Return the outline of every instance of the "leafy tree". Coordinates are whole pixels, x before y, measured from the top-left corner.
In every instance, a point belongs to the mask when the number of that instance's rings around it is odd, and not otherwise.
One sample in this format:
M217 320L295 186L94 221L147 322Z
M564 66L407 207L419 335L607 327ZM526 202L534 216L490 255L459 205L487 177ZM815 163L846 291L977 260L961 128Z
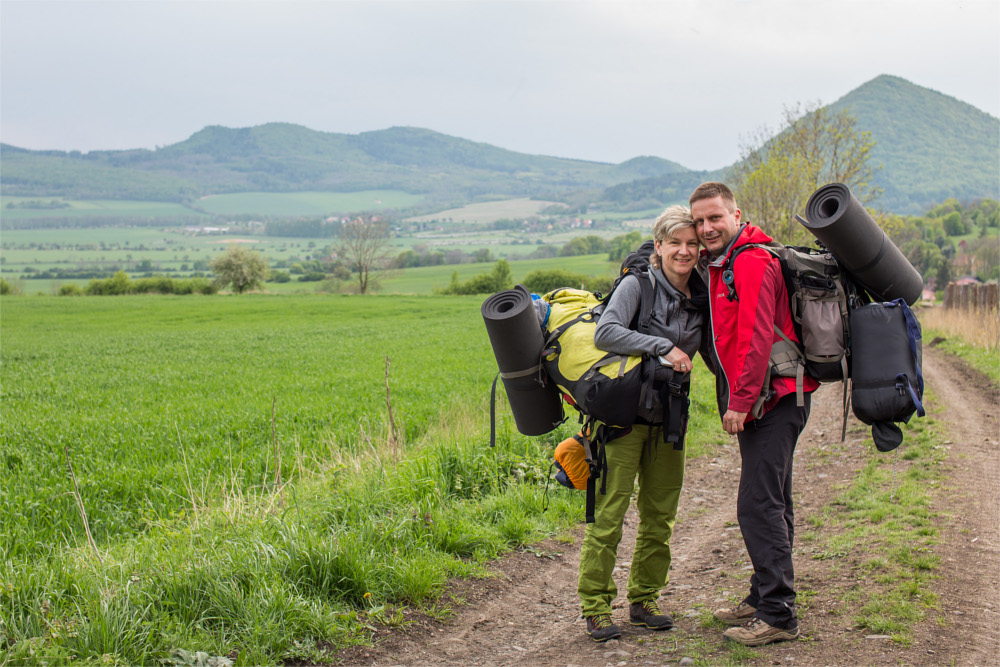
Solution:
M222 288L232 285L232 290L239 294L256 288L268 278L269 270L266 257L258 251L250 250L239 244L230 244L226 251L213 259L210 264L211 270L217 277L216 282Z
M789 243L812 240L810 234L794 220L794 215L803 213L809 197L816 189L830 182L845 183L861 203L866 204L874 200L880 192L873 184L873 177L878 168L870 162L875 142L870 132L857 130L855 116L846 110L835 112L816 103L803 108L799 105L786 109L782 128L773 136L766 127L761 129L741 147L741 158L732 168L729 175L738 202L746 219L752 220L777 239Z
M637 249L643 243L643 234L636 230L623 235L615 237L610 241L609 248L609 261L613 261L620 262L631 252Z
M389 224L387 220L375 217L369 218L358 218L344 224L340 231L339 255L357 272L359 294L366 294L377 282L380 273L390 267L391 262L389 240Z
M609 251L609 242L606 240L596 235L578 236L566 243L560 251L560 256L572 256L596 254Z
M960 236L966 234L968 231L963 223L961 213L957 211L952 211L943 218L943 223L945 231L948 236Z

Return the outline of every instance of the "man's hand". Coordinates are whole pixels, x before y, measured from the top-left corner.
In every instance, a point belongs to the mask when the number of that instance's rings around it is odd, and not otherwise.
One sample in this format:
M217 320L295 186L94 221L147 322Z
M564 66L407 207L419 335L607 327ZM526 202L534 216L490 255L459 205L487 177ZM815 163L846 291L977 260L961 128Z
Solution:
M722 421L724 430L731 435L734 435L744 430L744 424L747 414L746 412L737 412L732 410L728 410L723 417Z

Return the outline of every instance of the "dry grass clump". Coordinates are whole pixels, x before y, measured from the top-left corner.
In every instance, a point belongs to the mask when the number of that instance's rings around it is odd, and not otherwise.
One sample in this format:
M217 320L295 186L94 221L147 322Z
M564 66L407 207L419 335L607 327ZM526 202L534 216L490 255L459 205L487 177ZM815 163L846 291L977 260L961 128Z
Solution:
M919 311L918 316L924 330L946 337L955 337L972 346L995 353L1000 347L1000 315L997 310L966 310L937 306L923 308Z

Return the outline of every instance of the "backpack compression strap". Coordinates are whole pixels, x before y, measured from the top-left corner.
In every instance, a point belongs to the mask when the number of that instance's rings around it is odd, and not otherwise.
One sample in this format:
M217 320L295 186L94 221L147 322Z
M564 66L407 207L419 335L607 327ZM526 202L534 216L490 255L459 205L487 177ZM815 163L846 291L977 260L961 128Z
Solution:
M922 397L924 386L922 373L916 348L917 341L921 339L920 327L904 299L897 299L890 303L900 306L906 322L908 342L916 369L918 392ZM906 374L900 374L896 376L896 388L901 390L905 387L909 394L919 417L925 416L925 412L918 394L913 389Z

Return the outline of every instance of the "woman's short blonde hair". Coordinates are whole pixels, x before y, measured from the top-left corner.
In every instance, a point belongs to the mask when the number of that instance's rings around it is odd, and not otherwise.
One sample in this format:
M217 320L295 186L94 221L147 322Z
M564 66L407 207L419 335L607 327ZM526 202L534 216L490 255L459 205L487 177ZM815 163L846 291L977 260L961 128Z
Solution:
M663 213L656 219L653 229L653 236L656 241L664 242L675 234L681 229L688 227L693 227L694 223L689 208L682 205L672 205L665 209ZM659 268L659 255L654 252L650 259L653 268Z

